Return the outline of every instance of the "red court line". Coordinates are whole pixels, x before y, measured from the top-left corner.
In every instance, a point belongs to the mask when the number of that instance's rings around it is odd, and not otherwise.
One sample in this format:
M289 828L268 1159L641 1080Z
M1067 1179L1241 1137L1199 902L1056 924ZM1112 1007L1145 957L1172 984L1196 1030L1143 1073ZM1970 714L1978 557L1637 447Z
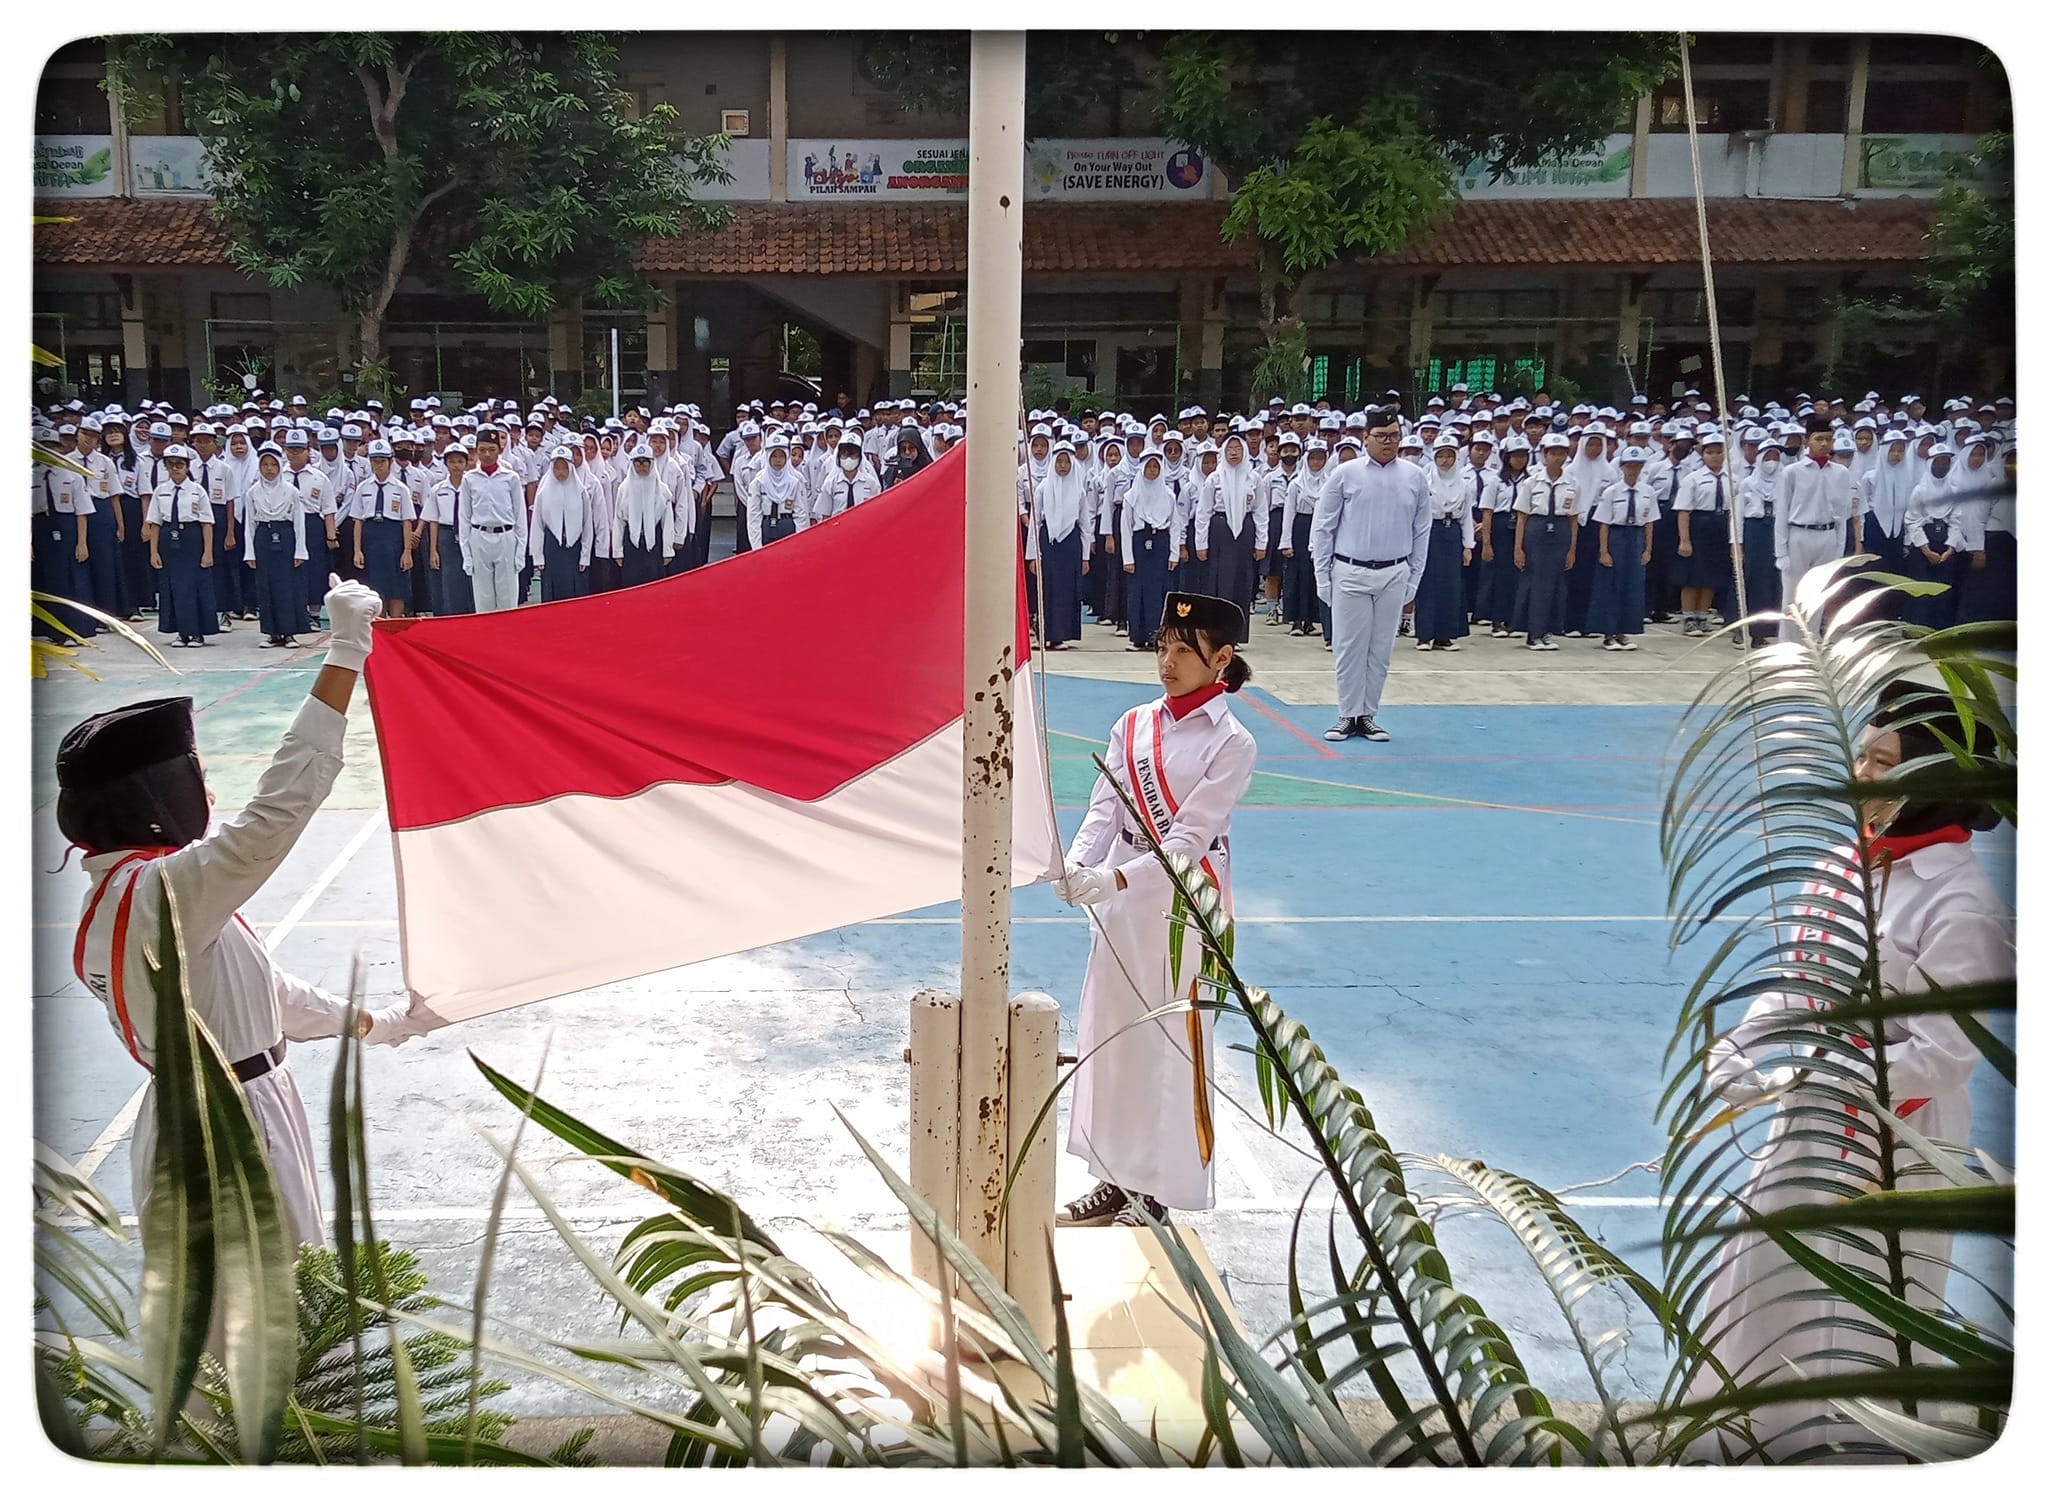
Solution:
M1342 759L1346 757L1320 739L1313 737L1278 712L1258 695L1252 695L1247 698L1263 715L1318 752L1318 757L1326 759Z
M297 651L280 660L251 668L252 675L240 685L227 691L204 707L196 710L194 714L195 719L246 692L268 677L274 670L289 666L303 659L322 647L317 646L303 646Z

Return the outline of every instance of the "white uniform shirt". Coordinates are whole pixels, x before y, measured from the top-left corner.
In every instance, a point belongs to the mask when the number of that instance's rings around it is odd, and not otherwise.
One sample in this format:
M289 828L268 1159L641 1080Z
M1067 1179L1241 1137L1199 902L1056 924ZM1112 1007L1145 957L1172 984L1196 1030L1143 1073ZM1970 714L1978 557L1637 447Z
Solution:
M1977 507L1967 503L1967 494L1958 494L1947 481L1952 475L1939 478L1929 477L1916 487L1908 502L1905 519L1905 540L1909 546L1930 547L1927 529L1929 521L1944 521L1948 528L1944 545L1935 549L1961 553L1983 549L1982 533L1977 524Z
M514 556L524 555L527 544L527 510L524 493L524 481L510 464L500 463L493 472L486 472L481 465L465 473L460 499L459 534L465 557L469 554L472 531L477 527L510 527L514 540Z
M1430 523L1427 477L1420 467L1398 456L1383 465L1366 455L1331 466L1315 514L1310 541L1320 597L1332 598L1332 564L1339 553L1360 562L1405 558L1408 565L1407 601L1414 599L1427 557Z
M189 477L181 483L174 483L166 477L151 497L145 516L146 522L158 525L190 523L202 523L211 527L213 519L211 504L204 490Z
M1234 810L1247 790L1258 756L1254 739L1230 710L1225 692L1176 720L1159 706L1162 752L1160 769L1179 802L1163 849L1199 860L1208 857L1213 843L1228 840ZM1155 856L1127 839L1144 834L1112 786L1098 778L1085 815L1068 851L1068 860L1081 866L1117 869L1128 886L1111 900L1164 908L1171 903L1171 882ZM1127 783L1124 713L1114 728L1105 762L1127 794L1133 789ZM1140 710L1141 722L1155 709Z
M305 513L331 520L337 518L337 495L323 472L310 462L294 470L287 461L283 476L296 487L305 498Z
M1513 506L1518 512L1540 518L1562 518L1580 514L1581 498L1575 485L1569 477L1549 478L1546 473L1538 472L1521 485Z
M131 862L108 878L127 853L93 853L82 864L93 883L83 906L91 912L81 965L85 984L106 1007L117 1036L123 1033L112 990L113 932L122 897L133 878L127 948L119 955L129 1027L136 1037L135 1055L145 1065L153 1065L156 1017L148 956L156 948L163 878L170 880L186 954L186 979L192 1007L231 1063L255 1056L285 1039L306 1040L339 1034L347 1010L344 1002L276 969L260 937L236 915L285 861L336 779L343 763L344 714L308 698L245 808L203 839L152 862Z
M362 521L375 519L411 521L416 518L412 490L394 473L383 481L370 478L357 485L349 499L346 512L347 518Z
M851 475L839 468L835 459L831 467L823 472L816 483L807 482L804 494L799 501L798 522L800 528L805 528L874 498L882 492L880 482L864 458Z
M1727 472L1715 473L1703 466L1681 481L1675 504L1675 510L1696 513L1729 513L1736 495L1736 482Z
M295 560L308 560L304 529L298 520L305 511L304 497L285 475L281 473L275 482L260 477L243 492L243 556L246 561L256 557L255 535L258 525L270 522L286 522L292 526Z
M1778 556L1790 556L1787 539L1791 526L1813 529L1844 523L1852 516L1855 500L1847 466L1830 462L1824 465L1815 463L1810 455L1802 455L1798 460L1781 465L1775 519Z
M1640 482L1632 487L1619 479L1610 481L1593 503L1588 517L1591 523L1616 526L1631 525L1643 526L1655 524L1660 515L1654 489ZM1631 519L1631 497L1633 497L1633 519Z

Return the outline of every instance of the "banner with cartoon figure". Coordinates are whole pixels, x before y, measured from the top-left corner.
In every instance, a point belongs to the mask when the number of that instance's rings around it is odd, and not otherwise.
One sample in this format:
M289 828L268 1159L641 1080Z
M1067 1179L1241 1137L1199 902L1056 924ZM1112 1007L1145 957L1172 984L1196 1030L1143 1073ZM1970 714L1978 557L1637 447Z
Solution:
M1033 198L1076 201L1148 201L1204 199L1212 196L1212 172L1202 154L1179 143L1157 138L1045 139L1027 145L1025 173L1027 195ZM967 143L962 139L835 140L795 138L788 143L788 199L793 202L856 199L964 200L969 174Z

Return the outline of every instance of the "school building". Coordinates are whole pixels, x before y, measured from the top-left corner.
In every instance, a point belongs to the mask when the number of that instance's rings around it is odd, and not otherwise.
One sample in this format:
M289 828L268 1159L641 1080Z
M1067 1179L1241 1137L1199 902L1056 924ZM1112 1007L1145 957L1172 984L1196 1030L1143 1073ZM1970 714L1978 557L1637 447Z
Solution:
M713 416L808 374L826 399L960 393L964 371L966 118L914 113L867 77L861 33L641 33L623 51L624 84L640 105L672 104L689 130L728 133L730 182L702 191L733 206L724 229L646 244L640 262L662 299L646 317L565 309L537 324L493 314L481 297L415 275L402 284L386 318L389 358L412 393L563 395L610 386L614 335L628 398L702 401ZM1676 79L1647 94L1594 150L1503 177L1476 161L1459 172L1461 198L1431 236L1391 256L1343 262L1304 281L1295 305L1310 327L1314 386L1342 403L1393 383L1423 394L1462 380L1484 389L1569 380L1601 399L1707 384L1707 331L1683 96ZM1805 388L1845 369L1834 300L1911 281L1945 180L2003 111L2006 82L1976 42L1935 37L1723 34L1698 37L1693 57L1701 158L1730 391ZM317 290L284 290L236 271L210 213L198 140L186 132L173 80L156 119L132 122L109 103L101 45L82 41L55 54L38 90L36 213L66 220L34 229L36 340L64 357L63 383L94 399L164 397L200 405L253 370L267 390L331 391L355 357L355 323ZM1122 410L1243 403L1262 341L1253 251L1220 237L1230 185L1210 161L1152 132L1141 90L1027 148L1024 329L1028 397L1088 390ZM1981 348L1947 348L1931 332L1885 359L1858 356L1856 382L1970 387L2007 377L2012 330L1987 328Z

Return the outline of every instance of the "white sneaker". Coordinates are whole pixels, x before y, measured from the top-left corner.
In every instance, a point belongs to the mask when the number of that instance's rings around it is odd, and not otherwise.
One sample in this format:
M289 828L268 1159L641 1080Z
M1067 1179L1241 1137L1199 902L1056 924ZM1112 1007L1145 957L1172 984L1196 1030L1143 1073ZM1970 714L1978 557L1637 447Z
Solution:
M1608 639L1603 642L1601 648L1606 651L1619 651L1622 647L1615 639Z
M1632 639L1622 638L1617 643L1615 648L1622 651L1636 651L1640 647Z
M1440 648L1446 651L1457 651L1462 648L1457 640L1453 639L1443 643Z
M1427 651L1431 649L1431 643L1426 640L1418 640L1415 647L1419 651Z
M1560 648L1554 640L1545 637L1536 648L1546 651L1555 651Z

